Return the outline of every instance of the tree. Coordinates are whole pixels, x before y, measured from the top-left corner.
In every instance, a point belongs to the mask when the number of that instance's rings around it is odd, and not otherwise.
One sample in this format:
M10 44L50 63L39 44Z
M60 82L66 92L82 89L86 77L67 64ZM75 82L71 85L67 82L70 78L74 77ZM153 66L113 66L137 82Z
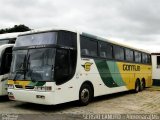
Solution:
M22 24L18 25L13 26L15 27L10 28L0 29L0 34L6 33L19 32L29 31L32 30L28 27Z

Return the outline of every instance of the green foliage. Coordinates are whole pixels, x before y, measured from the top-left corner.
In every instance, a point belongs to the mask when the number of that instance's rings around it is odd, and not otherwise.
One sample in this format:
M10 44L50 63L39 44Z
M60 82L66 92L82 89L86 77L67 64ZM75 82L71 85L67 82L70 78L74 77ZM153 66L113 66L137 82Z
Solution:
M22 32L32 30L30 28L22 24L18 25L13 26L15 27L10 28L0 29L0 34L7 33L18 32Z

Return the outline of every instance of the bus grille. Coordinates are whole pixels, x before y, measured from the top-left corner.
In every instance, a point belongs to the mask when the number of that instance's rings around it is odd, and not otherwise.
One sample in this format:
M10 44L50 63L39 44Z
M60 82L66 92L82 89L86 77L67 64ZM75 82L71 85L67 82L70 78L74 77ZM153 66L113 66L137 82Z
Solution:
M23 86L21 85L15 85L16 88L23 88Z
M25 89L34 89L34 86L25 86Z

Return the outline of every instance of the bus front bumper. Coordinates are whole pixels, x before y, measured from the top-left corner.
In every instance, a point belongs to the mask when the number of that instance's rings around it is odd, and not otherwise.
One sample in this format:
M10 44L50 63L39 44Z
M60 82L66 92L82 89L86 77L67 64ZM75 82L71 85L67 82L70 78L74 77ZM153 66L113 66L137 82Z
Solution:
M25 102L40 104L49 105L54 105L56 104L54 100L54 96L55 92L44 92L32 91L20 90L8 89L8 96L10 100L15 100Z

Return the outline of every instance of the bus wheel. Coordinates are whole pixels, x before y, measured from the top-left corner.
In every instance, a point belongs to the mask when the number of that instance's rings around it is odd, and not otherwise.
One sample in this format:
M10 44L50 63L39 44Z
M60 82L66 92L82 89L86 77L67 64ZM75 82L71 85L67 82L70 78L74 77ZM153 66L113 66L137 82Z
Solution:
M146 86L145 85L145 80L142 80L141 85L141 90L144 90Z
M136 80L134 92L137 93L139 92L141 88L140 81L138 80Z
M92 92L91 88L88 84L84 84L84 86L83 84L80 90L79 97L79 102L81 106L83 106L88 105L92 98Z

